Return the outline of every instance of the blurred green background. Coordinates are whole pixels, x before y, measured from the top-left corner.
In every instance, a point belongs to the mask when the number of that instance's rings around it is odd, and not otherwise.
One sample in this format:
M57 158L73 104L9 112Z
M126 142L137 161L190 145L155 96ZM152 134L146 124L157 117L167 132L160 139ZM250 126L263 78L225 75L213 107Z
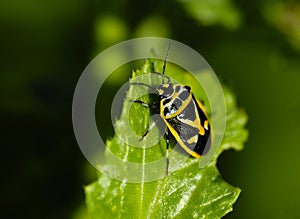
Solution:
M241 188L242 193L232 212L225 218L300 218L300 158L300 85L300 1L269 0L261 1L206 0L118 1L76 0L70 1L2 0L0 4L0 77L1 158L1 179L0 194L1 218L43 218L47 219L68 218L85 218L83 186L91 182L95 177L95 170L90 166L81 153L73 135L71 116L72 95L80 74L93 57L110 46L127 39L146 36L168 37L186 44L198 51L210 64L222 81L233 90L237 97L239 106L245 109L249 116L248 128L250 132L250 137L243 152L228 151L221 155L218 165L223 176L228 182ZM121 82L114 77L106 89L115 90L120 86ZM112 135L112 130L107 130L106 136ZM103 114L111 111L103 108Z

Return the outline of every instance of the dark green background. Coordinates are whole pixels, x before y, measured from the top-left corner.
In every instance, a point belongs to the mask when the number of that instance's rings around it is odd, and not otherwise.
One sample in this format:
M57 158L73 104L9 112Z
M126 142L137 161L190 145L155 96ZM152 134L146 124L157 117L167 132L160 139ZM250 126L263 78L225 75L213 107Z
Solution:
M77 0L71 1L3 0L0 4L0 86L1 158L0 214L2 218L56 218L85 218L83 186L91 182L95 176L95 170L90 166L81 153L73 135L71 116L72 95L78 79L81 73L90 60L101 51L118 42L140 36L153 36L168 37L186 44L198 51L210 64L222 81L236 93L239 106L245 109L249 116L248 128L251 136L240 154L233 151L226 152L220 157L218 165L224 178L230 183L241 188L242 193L232 212L225 218L300 218L300 176L299 172L300 162L299 156L300 152L300 85L300 3L296 1L246 1L204 0L192 5L186 1L115 1ZM117 89L122 81L114 81L107 89ZM103 109L100 114L109 113L109 109ZM106 134L111 136L112 130L108 130Z

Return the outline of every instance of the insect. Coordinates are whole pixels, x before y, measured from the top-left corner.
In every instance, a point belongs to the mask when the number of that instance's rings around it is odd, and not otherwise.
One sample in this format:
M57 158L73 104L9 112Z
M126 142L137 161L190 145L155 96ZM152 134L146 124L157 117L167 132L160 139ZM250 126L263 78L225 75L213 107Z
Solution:
M170 141L169 138L169 133L173 134L172 135L182 148L191 156L195 158L200 158L207 150L206 146L210 146L210 134L211 132L208 117L202 104L193 94L189 86L180 84L173 84L168 76L164 75L166 67L170 46L169 44L163 66L162 73L154 73L160 75L162 78L162 84L155 88L147 84L138 82L131 84L136 85L143 85L153 90L158 97L159 102L158 104L160 117L164 122L166 126L165 136L166 140L166 175L168 175L169 161L168 154ZM140 139L143 140L155 125L154 122ZM133 102L145 105L149 107L151 105L139 100L134 100ZM167 82L164 81L166 77Z

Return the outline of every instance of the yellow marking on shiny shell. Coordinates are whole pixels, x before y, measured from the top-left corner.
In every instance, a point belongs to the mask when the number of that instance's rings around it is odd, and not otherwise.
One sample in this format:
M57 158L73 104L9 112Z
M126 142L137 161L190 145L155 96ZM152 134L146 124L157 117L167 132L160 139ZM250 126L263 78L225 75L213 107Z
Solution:
M203 136L205 133L205 132L204 128L200 125L199 129L200 127L199 132L199 134Z
M163 110L165 106L163 105L163 101L160 102L161 112L160 114L163 119L173 118L174 117L180 114L192 100L192 95L189 95L188 99L182 103L182 104L176 112L167 116L166 117L163 113ZM172 104L170 103L172 102L168 103L168 105Z
M192 121L193 120L183 119L179 119L181 122L191 126L197 128L200 126L200 120L196 118L196 120Z
M183 89L182 90L183 86L184 85L175 85L177 86L173 86L174 91L171 97L171 100L173 100L177 98L178 98L179 95ZM176 91L176 88L179 87L180 87L180 89L177 93Z
M197 135L196 135L192 137L187 141L188 144L197 143Z
M165 120L164 119L165 123L171 132L172 134L180 145L187 153L196 158L200 158L201 156L201 155L192 150L188 148L180 138L178 134L174 128Z
M208 129L208 121L207 119L204 123L204 127L207 131Z

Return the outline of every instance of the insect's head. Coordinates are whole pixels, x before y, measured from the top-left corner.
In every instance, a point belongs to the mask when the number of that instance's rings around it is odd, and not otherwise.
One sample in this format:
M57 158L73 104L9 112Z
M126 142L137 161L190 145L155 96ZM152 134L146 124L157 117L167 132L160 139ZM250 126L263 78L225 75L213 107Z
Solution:
M161 96L163 98L169 97L173 95L174 91L173 85L170 81L169 83L167 83L160 85L157 89L159 96Z

